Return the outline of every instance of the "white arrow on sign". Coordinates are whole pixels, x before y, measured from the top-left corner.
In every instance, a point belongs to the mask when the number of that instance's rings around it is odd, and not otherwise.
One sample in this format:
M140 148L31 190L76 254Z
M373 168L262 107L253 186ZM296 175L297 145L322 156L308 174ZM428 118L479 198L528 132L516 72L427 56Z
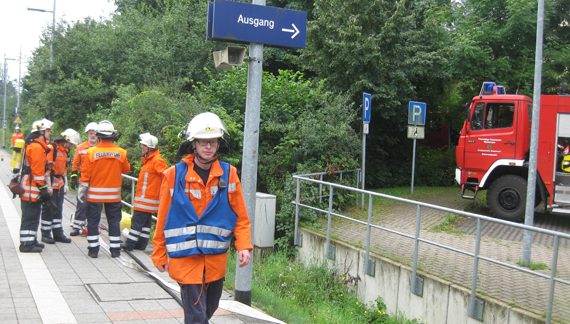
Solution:
M299 33L299 31L295 25L296 24L292 24L292 27L295 29L290 29L282 28L282 29L283 32L287 32L294 33L291 37L292 39L296 37Z

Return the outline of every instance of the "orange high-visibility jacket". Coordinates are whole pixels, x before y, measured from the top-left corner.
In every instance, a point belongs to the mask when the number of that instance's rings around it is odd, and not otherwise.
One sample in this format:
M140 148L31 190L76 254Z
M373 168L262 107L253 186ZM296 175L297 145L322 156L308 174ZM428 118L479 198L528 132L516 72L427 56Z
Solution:
M15 144L15 141L18 139L24 140L24 134L21 132L17 133L13 133L11 141L12 146L16 145Z
M174 166L165 171L160 193L160 202L153 242L154 249L152 259L155 266L161 266L169 264L169 274L172 279L183 284L201 284L205 273L205 283L213 282L226 276L227 253L212 255L201 254L178 258L168 258L165 244L164 227L172 200L176 170ZM219 178L223 173L218 160L211 164L209 178L206 185L194 170L194 154L190 154L182 160L187 163L188 167L185 190L195 209L198 216L201 216L214 195L211 188L218 186ZM229 182L226 187L233 189L228 194L229 203L238 217L237 223L233 232L236 238L235 246L238 251L246 249L252 251L251 236L251 226L244 200L240 181L235 167L230 166Z
M67 158L69 150L65 148L65 146L60 144L54 143L56 152L55 160L51 170L52 176L53 174L52 187L54 189L58 189L62 188L65 184L65 178L67 171ZM51 151L48 155L48 161L53 159L53 154Z
M123 149L111 142L102 141L96 146L88 149L86 157L81 167L81 182L89 185L87 193L87 201L100 203L121 202L121 197L122 173L125 174L130 171L130 165L127 159L127 152Z
M153 214L158 212L159 202L159 193L163 175L162 174L168 167L157 149L149 154L146 158L142 158L143 165L139 174L137 185L137 189L135 197L133 209Z
M87 154L87 150L91 147L88 141L86 141L76 146L74 157L72 164L72 168L71 171L79 171L80 166L82 166L84 161Z
M47 155L46 151L48 148L46 142L38 138L35 139L35 140L27 145L25 150L26 158L26 163L30 168L30 174L25 174L22 178L21 183L26 192L22 195L20 195L20 199L33 202L37 201L39 197L40 191L38 187L45 184L46 174Z

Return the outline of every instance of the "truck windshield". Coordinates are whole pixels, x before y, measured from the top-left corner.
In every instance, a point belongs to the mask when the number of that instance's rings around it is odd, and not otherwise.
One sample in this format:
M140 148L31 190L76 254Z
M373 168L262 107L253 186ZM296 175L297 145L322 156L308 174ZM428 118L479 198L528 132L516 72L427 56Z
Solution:
M472 130L507 128L512 127L513 123L515 107L514 103L488 103L485 108L485 103L479 102L475 104L471 125Z

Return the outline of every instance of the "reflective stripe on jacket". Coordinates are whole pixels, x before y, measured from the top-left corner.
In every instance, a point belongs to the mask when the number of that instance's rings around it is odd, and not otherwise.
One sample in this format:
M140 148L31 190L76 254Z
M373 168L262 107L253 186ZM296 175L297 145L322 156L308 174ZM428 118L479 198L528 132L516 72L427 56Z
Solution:
M152 255L152 259L155 266L169 265L169 276L174 280L182 284L199 284L212 282L221 279L226 276L227 253L212 255L202 254L179 258L169 258L165 243L164 228L173 198L172 194L175 186L176 168L173 166L164 172L164 178L162 182L160 193L160 203L153 243L154 250ZM185 178L185 193L191 202L198 217L202 216L205 210L215 195L222 172L219 161L212 162L206 184L194 169L194 154L189 154L182 160L187 164L188 168ZM235 237L235 247L239 252L245 249L252 250L251 237L251 227L244 200L240 181L235 167L229 166L228 197L229 204L237 216L237 221L233 233Z
M20 195L20 199L28 201L35 202L38 200L40 191L39 191L38 187L45 184L46 176L46 171L47 155L46 150L48 149L46 142L38 138L36 138L26 146L25 153L26 154L24 166L23 167L29 166L30 172L31 173L23 175L21 183L25 190L24 194Z
M122 178L121 174L127 174L130 170L130 165L127 159L127 152L123 149L111 142L103 141L96 146L89 149L85 160L82 166L81 179L81 183L88 183L89 187L87 193L87 201L101 203L121 201L121 192Z
M169 168L157 149L149 154L146 158L142 158L143 165L139 174L137 186L133 209L153 214L158 212L159 202L159 196L160 188L163 176L162 173Z
M229 164L224 162L219 162L223 173L220 178L217 192L199 218L191 202L185 192L185 177L189 167L184 161L175 165L176 170L175 185L172 196L172 200L165 224L164 229L165 242L169 257L176 258L199 254L218 254L225 253L230 247L231 235L237 221L237 216L229 204L228 198Z

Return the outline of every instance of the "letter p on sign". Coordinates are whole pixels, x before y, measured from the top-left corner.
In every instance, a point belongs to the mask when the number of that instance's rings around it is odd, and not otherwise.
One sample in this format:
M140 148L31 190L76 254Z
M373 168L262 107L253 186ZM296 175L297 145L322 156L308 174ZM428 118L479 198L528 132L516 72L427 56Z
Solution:
M409 112L408 123L414 125L425 125L426 108L426 104L421 102L409 102Z
M368 123L370 122L371 110L371 95L367 93L363 93L363 122Z

